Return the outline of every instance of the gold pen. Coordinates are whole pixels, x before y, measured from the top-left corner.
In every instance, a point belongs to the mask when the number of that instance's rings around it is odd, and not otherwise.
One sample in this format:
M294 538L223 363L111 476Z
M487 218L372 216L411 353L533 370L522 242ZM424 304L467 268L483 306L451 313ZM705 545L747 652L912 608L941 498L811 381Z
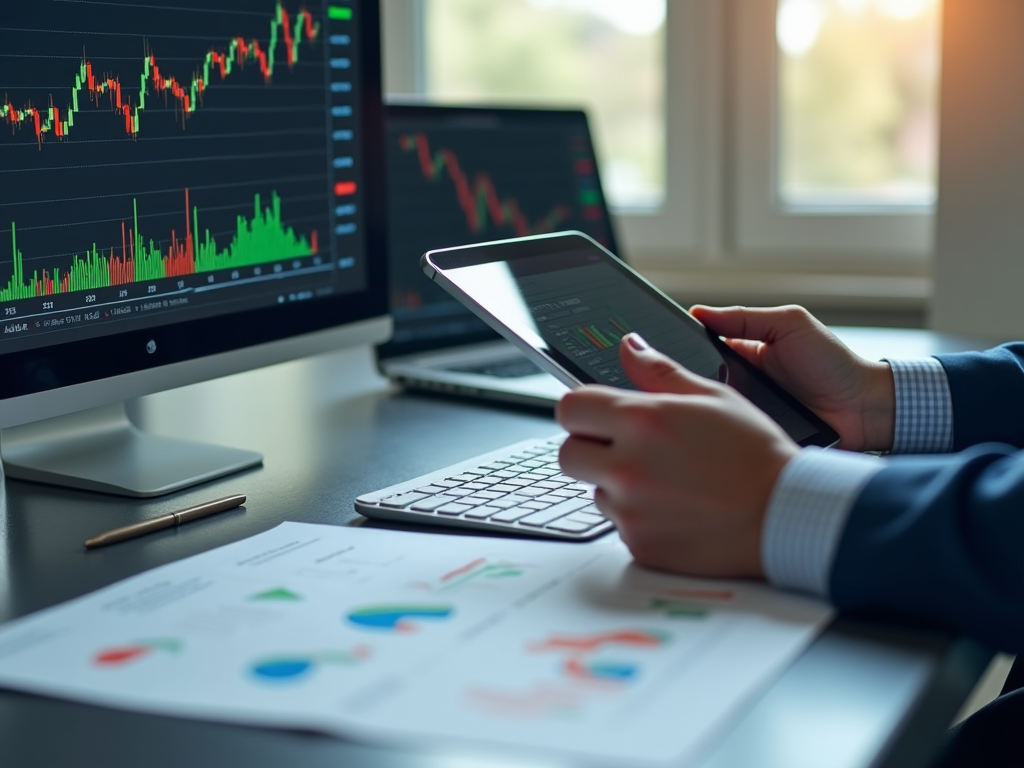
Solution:
M186 508L173 513L108 531L85 541L85 548L96 548L131 539L156 531L173 527L214 514L239 507L246 501L246 495L238 494Z

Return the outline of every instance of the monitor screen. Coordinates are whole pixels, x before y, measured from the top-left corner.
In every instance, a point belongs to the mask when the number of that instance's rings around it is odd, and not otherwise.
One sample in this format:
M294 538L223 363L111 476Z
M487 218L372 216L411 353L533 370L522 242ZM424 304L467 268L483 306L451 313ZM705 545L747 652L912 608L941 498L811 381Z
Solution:
M424 276L418 262L427 250L490 240L573 229L584 232L617 253L609 215L602 191L586 114L578 110L559 110L390 105L386 109L386 157L388 173L389 249L391 306L395 324L393 340L380 350L385 357L453 345L500 338L472 313Z
M96 3L35 0L5 6L0 32L0 400L193 359L312 332L386 313L386 264L371 257L384 249L382 169L378 3L359 0L221 0L182 4L160 0Z

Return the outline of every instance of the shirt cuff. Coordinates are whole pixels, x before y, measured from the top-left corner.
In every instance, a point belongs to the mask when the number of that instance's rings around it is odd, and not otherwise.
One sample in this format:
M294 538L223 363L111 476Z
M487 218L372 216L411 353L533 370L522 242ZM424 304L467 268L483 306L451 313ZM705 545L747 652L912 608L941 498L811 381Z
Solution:
M895 427L892 453L943 453L953 451L953 410L948 378L941 363L933 358L923 360L887 360L893 372L896 400Z
M827 596L830 573L838 543L847 518L860 493L873 476L884 468L884 461L876 457L834 450L824 451L814 448L805 448L788 463L777 481L769 502L762 539L762 559L767 579L776 586L800 590L821 596Z

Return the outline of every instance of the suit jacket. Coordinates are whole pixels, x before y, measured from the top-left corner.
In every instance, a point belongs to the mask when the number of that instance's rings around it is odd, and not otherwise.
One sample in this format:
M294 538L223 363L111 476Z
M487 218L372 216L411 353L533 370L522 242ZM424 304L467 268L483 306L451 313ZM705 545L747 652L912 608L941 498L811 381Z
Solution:
M953 408L954 454L895 457L869 482L856 501L840 539L830 578L830 596L837 607L846 611L896 615L914 618L936 627L972 635L995 648L1012 653L1024 651L1024 450L1024 343L1015 343L986 352L938 356L948 376Z
M1024 449L1024 343L1016 343L986 352L939 356L948 378L953 406L954 454L894 458L869 482L856 501L840 539L830 578L830 596L839 609L852 612L910 617L939 628L974 636L991 646L1012 653L1024 652ZM936 768L1024 766L1024 740L1019 736L1024 720L1024 675L1021 671L1020 657L1001 696L950 731L935 764Z

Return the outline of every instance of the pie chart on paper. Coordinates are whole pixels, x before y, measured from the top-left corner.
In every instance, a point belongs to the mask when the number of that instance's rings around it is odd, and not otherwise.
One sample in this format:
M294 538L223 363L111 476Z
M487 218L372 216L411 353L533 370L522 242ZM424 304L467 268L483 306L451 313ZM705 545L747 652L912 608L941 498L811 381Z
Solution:
M445 621L455 612L453 606L445 604L381 604L358 609L347 614L348 622L361 629L386 632L409 633L417 631L421 622L428 621Z

